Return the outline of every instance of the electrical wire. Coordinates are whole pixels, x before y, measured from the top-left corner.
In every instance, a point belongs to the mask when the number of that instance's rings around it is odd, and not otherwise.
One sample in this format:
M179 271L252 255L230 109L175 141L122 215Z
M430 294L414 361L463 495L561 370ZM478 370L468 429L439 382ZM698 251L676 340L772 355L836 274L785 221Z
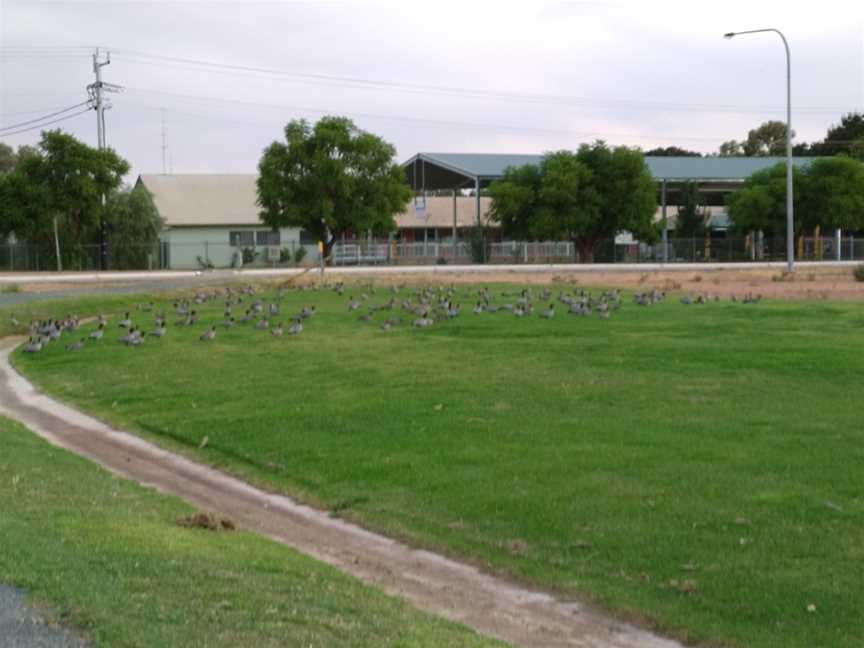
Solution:
M559 135L566 135L579 138L627 138L664 141L669 140L717 142L717 137L676 137L632 134L581 132L564 129L553 129L497 124L485 122L468 122L401 116L317 108L317 107L262 103L208 96L201 96L130 87L126 87L126 97L132 94L160 95L198 101L214 102L318 114L339 114L359 118L416 123L427 125L465 127L463 128ZM230 117L224 121L231 121Z
M50 121L45 123L11 132L4 133L0 133L0 137L7 137L42 128L54 124L69 120L85 113L90 112L91 108Z
M7 126L0 127L0 135L3 131L12 130L51 118L73 110L82 106L90 104L90 100L71 106L70 106L52 113L47 114L30 120Z
M637 109L682 112L723 112L747 114L751 113L782 112L781 108L746 107L731 105L684 104L677 102L656 102L618 99L602 100L576 96L501 92L450 86L441 86L385 81L373 79L331 75L292 72L285 70L213 62L204 60L165 56L121 48L111 50L115 57L139 64L168 67L176 69L193 69L242 76L253 74L253 78L290 77L287 81L342 86L370 90L386 90L424 94L436 94L476 99L583 106L601 109ZM825 113L835 113L843 107L797 107L796 112Z

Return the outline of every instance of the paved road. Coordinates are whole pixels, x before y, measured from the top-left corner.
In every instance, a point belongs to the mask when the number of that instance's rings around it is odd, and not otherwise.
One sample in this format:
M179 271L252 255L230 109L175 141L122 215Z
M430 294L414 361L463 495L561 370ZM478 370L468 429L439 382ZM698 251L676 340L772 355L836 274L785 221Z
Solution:
M88 645L85 641L70 631L54 626L46 625L39 613L26 604L24 594L21 590L0 584L0 648L83 648Z

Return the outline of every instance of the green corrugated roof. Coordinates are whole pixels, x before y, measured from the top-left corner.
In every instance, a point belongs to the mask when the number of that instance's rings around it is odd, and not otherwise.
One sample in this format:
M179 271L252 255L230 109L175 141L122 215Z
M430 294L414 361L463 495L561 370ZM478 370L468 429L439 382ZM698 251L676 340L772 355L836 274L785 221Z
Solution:
M645 157L647 165L656 179L679 180L697 180L734 181L746 179L755 172L785 161L785 157L658 157ZM419 153L405 162L403 166L413 163L415 159L425 160L427 164L436 164L471 178L492 179L501 177L507 167L540 163L542 155L511 154ZM800 167L809 165L815 157L798 157L793 159L793 164Z

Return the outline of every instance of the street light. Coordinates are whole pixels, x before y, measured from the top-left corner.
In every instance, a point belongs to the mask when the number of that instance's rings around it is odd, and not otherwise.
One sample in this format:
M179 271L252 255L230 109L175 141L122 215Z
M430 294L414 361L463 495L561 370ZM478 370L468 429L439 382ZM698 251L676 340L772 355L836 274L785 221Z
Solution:
M782 40L785 49L787 66L787 104L786 137L787 205L787 265L789 273L794 272L794 227L793 194L792 147L791 108L791 67L790 52L787 40L780 30L772 28L735 32L724 33L724 38L729 39L739 35L768 32L774 32L779 35Z

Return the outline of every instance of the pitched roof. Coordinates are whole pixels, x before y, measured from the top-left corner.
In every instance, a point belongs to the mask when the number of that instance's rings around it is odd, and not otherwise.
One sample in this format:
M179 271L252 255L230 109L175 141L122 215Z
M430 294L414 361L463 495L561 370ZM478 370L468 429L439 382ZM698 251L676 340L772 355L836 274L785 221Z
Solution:
M253 174L232 175L218 174L195 174L157 175L139 175L139 181L151 192L154 203L165 222L165 227L195 226L261 225L258 213L256 180L257 176Z
M258 215L256 178L254 174L235 175L199 174L155 175L140 175L139 180L149 191L166 227L213 226L247 226L262 225ZM440 228L453 227L453 197L430 197L426 198L426 212L418 214L416 204L413 200L402 214L395 217L398 228ZM476 207L475 198L460 196L457 200L457 227L470 227L476 223ZM481 210L485 216L491 203L491 198L481 196Z
M646 156L645 161L655 179L734 181L744 180L753 173L785 161L785 157L680 157ZM543 155L511 154L418 153L403 164L403 168L423 161L469 178L494 179L503 176L505 169L512 166L520 166L528 164L539 164ZM797 166L808 166L815 158L809 157L795 157L792 162ZM418 179L422 173L418 170Z

